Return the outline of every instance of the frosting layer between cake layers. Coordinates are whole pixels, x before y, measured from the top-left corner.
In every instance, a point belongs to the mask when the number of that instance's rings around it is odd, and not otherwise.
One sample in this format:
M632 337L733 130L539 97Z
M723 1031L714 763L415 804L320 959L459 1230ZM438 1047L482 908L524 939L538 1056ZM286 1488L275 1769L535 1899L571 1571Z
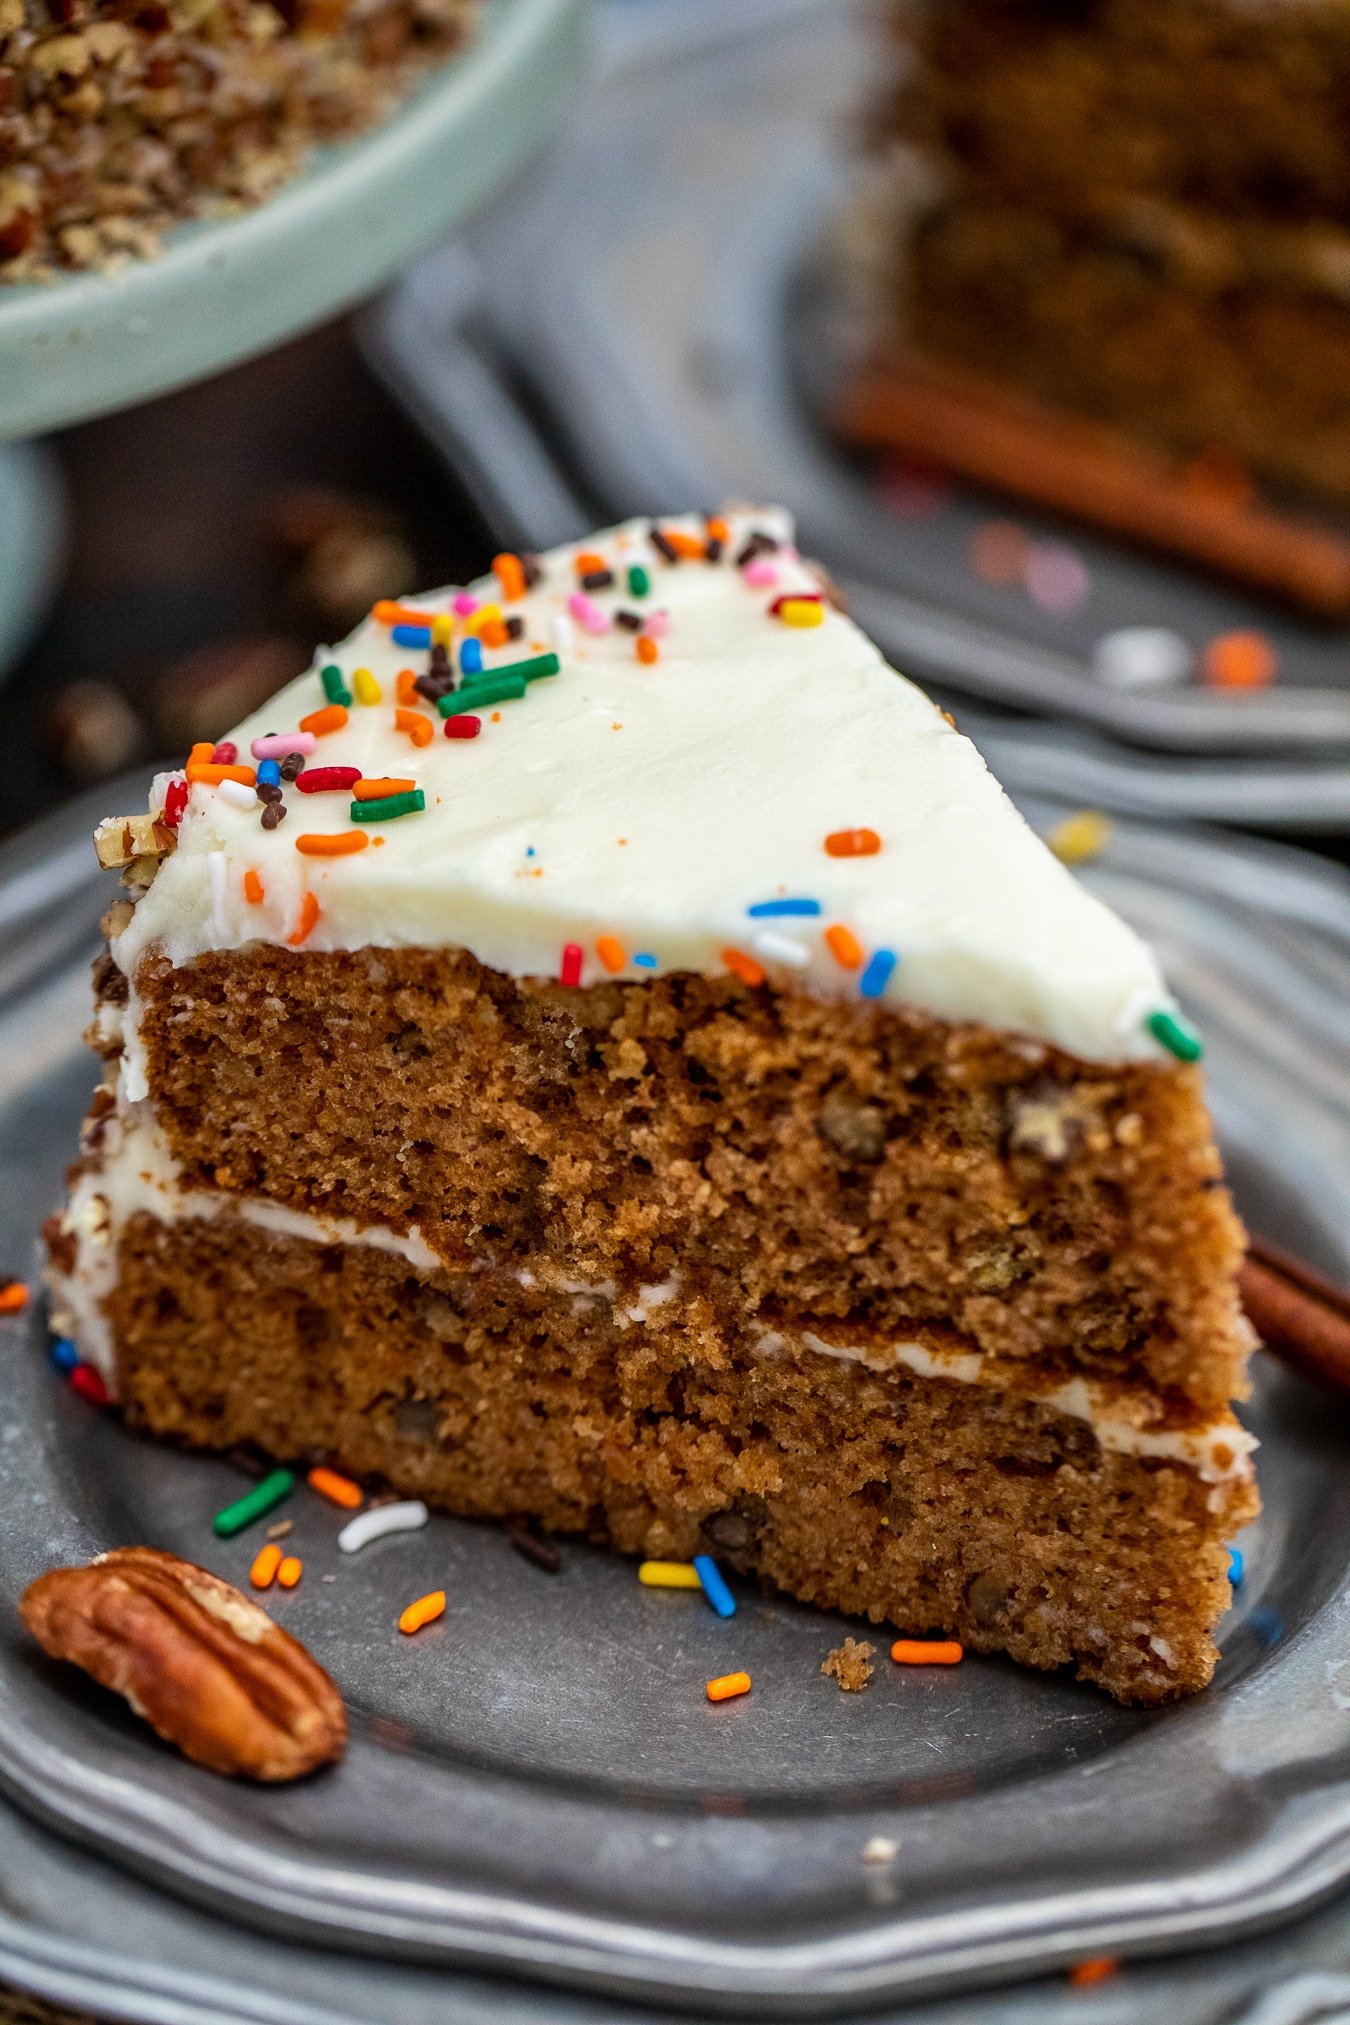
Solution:
M243 769L253 766L253 743L327 713L308 735L307 769L339 767L421 791L426 807L390 821L364 821L349 785L311 794L284 785L285 821L267 832L247 781L193 780L173 851L112 949L128 976L151 950L177 963L261 938L311 947L460 946L502 972L587 984L608 975L759 970L824 995L881 997L1043 1039L1090 1061L1163 1059L1146 1021L1173 1004L1148 948L1051 856L1010 803L975 749L827 598L781 510L728 511L720 560L691 559L705 523L671 518L657 538L638 520L587 540L588 570L569 546L541 558L534 587L508 598L496 577L412 601L440 632L452 670L470 670L464 694L438 704L410 687L428 673L429 643L375 616L231 734ZM529 663L525 695L472 703L480 676ZM477 717L476 736L445 735L445 717ZM841 833L871 832L851 856ZM670 537L690 550L690 559L669 560Z
M55 1325L72 1334L115 1389L117 1357L105 1310L118 1278L120 1240L132 1219L146 1214L165 1226L226 1218L244 1221L264 1238L298 1239L318 1246L363 1245L401 1257L418 1276L436 1275L448 1266L418 1232L301 1211L261 1196L188 1185L148 1104L138 1104L108 1122L99 1156L80 1171L61 1221L62 1235L75 1249L69 1272L51 1271ZM759 1354L771 1357L787 1349L862 1365L876 1373L894 1370L1031 1399L1044 1410L1087 1423L1106 1452L1184 1465L1212 1485L1249 1478L1255 1441L1228 1411L1174 1422L1148 1387L1015 1367L1007 1361L923 1340L923 1333L867 1345L841 1339L837 1333L803 1327L752 1331ZM553 1259L538 1258L528 1267L500 1267L485 1255L476 1270L505 1270L522 1285L604 1302L628 1326L645 1326L681 1294L680 1276L621 1295L615 1284L568 1277Z

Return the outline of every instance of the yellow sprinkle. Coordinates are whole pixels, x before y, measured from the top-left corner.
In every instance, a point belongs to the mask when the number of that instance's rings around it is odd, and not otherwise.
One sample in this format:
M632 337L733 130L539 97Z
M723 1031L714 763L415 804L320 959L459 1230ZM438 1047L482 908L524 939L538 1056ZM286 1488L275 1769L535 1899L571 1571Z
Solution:
M454 624L453 616L448 613L439 613L432 616L430 629L431 633L431 641L432 645L448 646L452 639Z
M824 621L824 604L813 600L788 599L780 608L779 616L786 625L801 628L819 627Z
M639 1565L638 1574L639 1582L646 1586L685 1589L701 1589L700 1577L692 1564L669 1561L647 1560Z
M382 700L382 688L370 670L363 667L354 671L352 678L352 686L357 701L363 705L376 705Z
M501 622L503 617L500 605L496 603L489 603L481 606L466 618L464 622L465 632L471 636L476 636L481 633L483 627L494 622Z
M1050 850L1063 863L1070 866L1089 861L1101 852L1109 839L1112 829L1111 821L1103 812L1095 810L1081 810L1062 821L1047 839Z

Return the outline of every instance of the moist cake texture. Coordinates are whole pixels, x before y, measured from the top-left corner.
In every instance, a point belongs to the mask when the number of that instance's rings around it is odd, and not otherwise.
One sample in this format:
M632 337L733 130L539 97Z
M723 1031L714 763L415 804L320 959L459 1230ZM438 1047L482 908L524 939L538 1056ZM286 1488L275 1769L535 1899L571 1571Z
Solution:
M1350 23L1340 0L1254 5L1248 0L1101 0L1067 9L1048 0L940 0L896 9L912 57L878 123L911 194L890 253L890 340L1116 426L1183 458L1223 449L1268 484L1343 506L1350 495Z
M1256 1510L1247 1437L1232 1414L1250 1341L1234 1292L1241 1246L1203 1104L1195 1046L1147 950L1036 842L969 746L833 606L779 513L742 509L714 519L629 524L544 558L498 558L496 579L378 613L219 749L156 783L149 816L102 825L100 854L126 863L127 896L110 908L91 1039L105 1062L66 1209L49 1228L56 1311L141 1430L204 1447L254 1441L283 1459L325 1459L466 1515L524 1516L658 1557L706 1551L805 1600L1082 1674L1124 1699L1158 1701L1205 1683L1228 1590L1226 1539Z

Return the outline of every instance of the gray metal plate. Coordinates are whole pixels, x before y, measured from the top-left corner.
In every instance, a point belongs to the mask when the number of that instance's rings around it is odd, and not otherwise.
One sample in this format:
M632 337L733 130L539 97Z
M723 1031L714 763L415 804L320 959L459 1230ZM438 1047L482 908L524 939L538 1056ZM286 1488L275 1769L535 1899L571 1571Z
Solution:
M257 1541L215 1542L209 1517L240 1485L228 1465L136 1443L53 1379L36 1326L1 1330L5 1523L0 1535L0 1780L14 1798L69 1834L241 1922L394 1960L464 1961L714 2010L805 2012L1029 1973L1094 1953L1182 1947L1274 1923L1333 1888L1350 1869L1349 1495L1344 1415L1291 1379L1268 1372L1254 1407L1266 1503L1214 1689L1176 1710L1125 1712L1090 1690L991 1660L921 1676L883 1666L867 1694L844 1698L817 1668L844 1628L838 1620L749 1593L728 1624L688 1597L639 1591L629 1562L575 1546L556 1581L519 1562L496 1530L444 1520L347 1563L335 1551L339 1516L304 1492L291 1505L306 1578L274 1607L335 1673L354 1713L353 1749L339 1770L279 1793L231 1786L180 1762L117 1705L22 1642L11 1604L39 1569L120 1542L148 1540L241 1578ZM1350 1277L1350 893L1345 876L1291 851L1121 825L1091 881L1154 938L1184 1002L1209 1035L1215 1105L1241 1204L1263 1231ZM0 1241L5 1263L26 1268L40 1218L53 1204L93 1072L78 1048L94 923L108 891L88 870L89 802L0 853ZM451 1594L444 1623L411 1642L392 1629L402 1602L435 1585ZM751 1698L713 1710L702 1681L737 1664L755 1676ZM861 1850L875 1833L899 1840L894 1864L869 1868Z
M856 337L818 258L852 187L851 133L876 49L858 9L761 0L711 17L702 8L659 63L639 32L616 40L606 77L549 158L469 236L480 261L468 302L463 248L433 255L403 281L378 319L373 347L397 391L461 466L464 450L489 512L519 475L519 452L505 443L513 402L522 395L555 468L530 507L547 540L574 538L592 518L743 497L782 499L798 513L804 544L840 577L860 618L904 669L971 700L1066 718L1096 735L1087 749L1123 779L1122 806L1299 828L1350 824L1350 660L1345 629L1308 623L1230 588L1074 531L1069 537L1089 569L1092 594L1074 614L1045 614L1023 593L982 585L965 560L971 531L999 507L960 493L932 520L900 521L815 420ZM1195 687L1123 694L1093 679L1089 649L1103 632L1139 623L1172 626L1198 647L1222 631L1258 625L1278 644L1282 675L1272 690L1237 695ZM1114 739L1173 753L1153 776ZM649 35L672 41L668 7L642 9ZM1019 511L1030 533L1063 541L1064 530ZM588 510L580 524L565 511L568 494Z

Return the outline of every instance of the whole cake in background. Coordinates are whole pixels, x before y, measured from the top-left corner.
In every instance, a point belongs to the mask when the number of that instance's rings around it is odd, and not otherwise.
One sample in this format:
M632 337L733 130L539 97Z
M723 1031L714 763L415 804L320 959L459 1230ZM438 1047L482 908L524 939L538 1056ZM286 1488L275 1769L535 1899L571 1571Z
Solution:
M1251 1340L1234 1287L1242 1247L1202 1099L1199 1049L1145 946L1045 850L950 721L843 616L776 509L624 525L540 558L502 554L481 583L386 605L220 745L156 781L148 813L101 824L97 848L127 889L109 908L91 1040L105 1062L66 1209L49 1223L54 1320L103 1371L133 1428L211 1449L252 1441L282 1459L328 1460L464 1515L517 1515L658 1557L708 1552L801 1598L1085 1676L1122 1698L1154 1702L1204 1685L1216 1659L1211 1631L1229 1600L1227 1540L1257 1509L1246 1435L1232 1414Z
M0 280L27 281L153 254L165 228L196 215L258 203L296 170L310 144L350 134L384 115L429 64L463 45L477 0L0 0Z
M1074 0L905 0L894 15L907 57L881 121L905 196L887 257L891 340L1133 433L1156 448L1186 457L1224 452L1256 480L1338 506L1350 504L1350 12L1336 0Z

